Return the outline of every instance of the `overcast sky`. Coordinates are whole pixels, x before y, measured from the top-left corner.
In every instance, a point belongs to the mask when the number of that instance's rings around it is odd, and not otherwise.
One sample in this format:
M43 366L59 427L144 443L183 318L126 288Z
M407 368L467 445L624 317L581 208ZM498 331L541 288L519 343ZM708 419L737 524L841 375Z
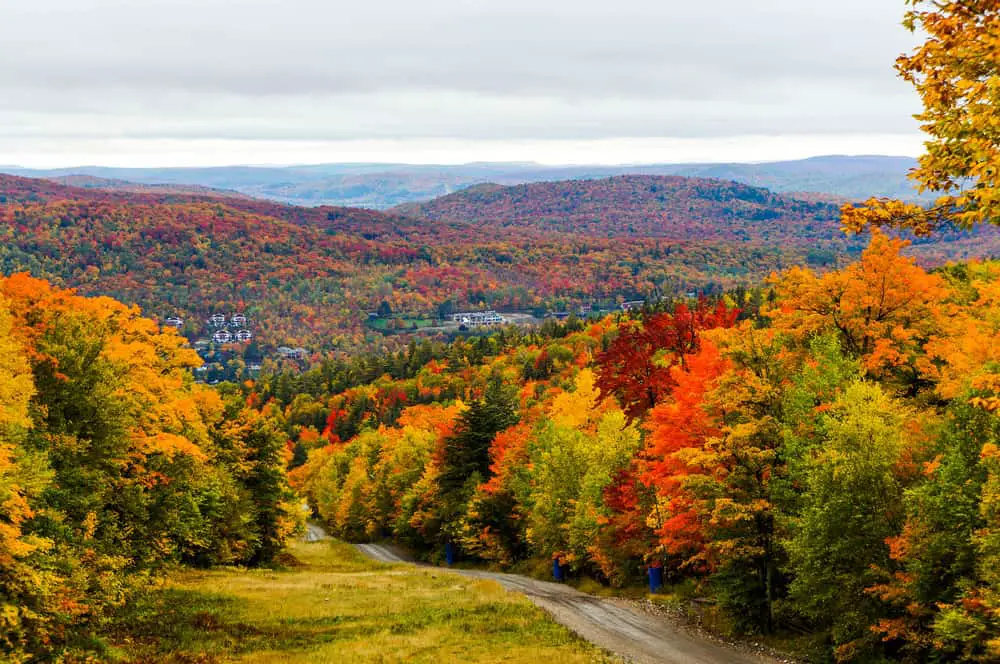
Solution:
M915 39L900 26L903 0L701 0L0 0L0 163L30 166L259 164L352 161L459 162L479 160L531 160L549 163L614 163L784 159L820 154L916 154L922 145L911 115L919 109L915 94L891 69L895 56L912 47Z

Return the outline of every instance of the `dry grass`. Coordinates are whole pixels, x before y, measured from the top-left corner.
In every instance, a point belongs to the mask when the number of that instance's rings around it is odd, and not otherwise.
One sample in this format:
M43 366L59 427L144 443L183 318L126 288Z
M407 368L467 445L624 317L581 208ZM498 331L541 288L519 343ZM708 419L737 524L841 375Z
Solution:
M521 596L508 593L495 583L463 578L440 570L386 565L365 560L350 545L326 541L295 544L291 553L301 564L284 571L228 569L203 572L187 571L177 573L164 586L135 601L113 626L111 658L122 662L207 663L235 661L261 663L395 662L566 663L607 661L600 652L577 639Z

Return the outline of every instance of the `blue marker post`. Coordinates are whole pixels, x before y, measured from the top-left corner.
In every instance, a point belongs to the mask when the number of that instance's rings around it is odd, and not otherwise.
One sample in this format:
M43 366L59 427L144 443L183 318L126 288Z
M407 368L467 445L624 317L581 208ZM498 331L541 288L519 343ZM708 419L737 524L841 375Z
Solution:
M455 549L452 543L450 541L445 543L445 552L446 562L449 567L454 564L456 555L455 554Z
M663 583L663 567L658 565L648 567L648 574L649 588L651 593L657 593L662 589Z
M553 560L553 576L555 581L559 582L563 582L565 579L565 570L563 565L562 565L559 557L555 557Z

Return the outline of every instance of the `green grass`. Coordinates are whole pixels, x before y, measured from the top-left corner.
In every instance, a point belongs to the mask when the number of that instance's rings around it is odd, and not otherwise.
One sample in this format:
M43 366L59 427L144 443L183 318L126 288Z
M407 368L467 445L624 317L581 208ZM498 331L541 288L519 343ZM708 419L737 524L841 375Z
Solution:
M433 319L423 318L401 318L405 328L399 331L404 331L408 329L420 329L440 324L440 322ZM380 331L398 331L389 329L389 321L394 319L379 318L367 320L367 323L370 328Z
M284 571L231 569L178 572L156 589L133 601L118 617L109 634L111 660L130 663L303 662L417 662L508 663L551 662L609 662L602 653L573 636L521 596L506 592L494 582L472 580L432 568L384 565L366 560L349 545L333 541L295 544L290 551L299 564Z

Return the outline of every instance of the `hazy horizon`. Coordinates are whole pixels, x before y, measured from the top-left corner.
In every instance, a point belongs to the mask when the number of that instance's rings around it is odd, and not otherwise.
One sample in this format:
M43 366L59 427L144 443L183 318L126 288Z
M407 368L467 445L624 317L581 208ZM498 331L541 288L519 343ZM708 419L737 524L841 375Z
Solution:
M154 163L41 162L37 164L25 163L0 163L0 169L12 169L30 171L64 171L76 169L109 169L132 170L224 168L294 169L327 166L390 167L439 167L447 168L482 165L535 167L547 169L591 167L600 168L627 168L666 165L737 164L754 165L838 158L856 159L871 158L900 159L914 159L920 154L919 150L910 153L846 152L827 152L782 158L746 159L729 159L721 158L625 161L547 161L524 159L492 159L401 161L377 159L352 159L321 161L273 162L231 162L207 160L204 164Z

